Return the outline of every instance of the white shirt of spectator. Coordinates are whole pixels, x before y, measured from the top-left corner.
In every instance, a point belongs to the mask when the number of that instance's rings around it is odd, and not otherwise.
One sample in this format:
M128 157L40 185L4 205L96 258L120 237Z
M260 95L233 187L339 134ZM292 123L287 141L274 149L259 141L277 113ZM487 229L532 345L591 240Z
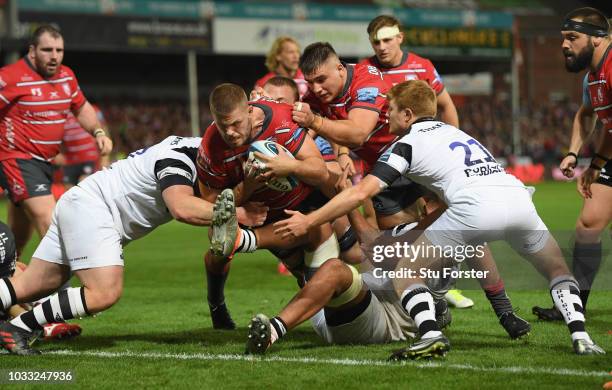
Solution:
M191 138L176 136L170 136L159 143L148 148L141 149L130 154L128 158L115 162L108 168L89 176L78 185L90 194L101 198L109 207L116 227L122 235L122 243L126 243L132 240L142 237L160 225L170 221L172 217L165 204L162 197L162 191L169 186L176 184L195 185L197 178L195 159L202 138Z

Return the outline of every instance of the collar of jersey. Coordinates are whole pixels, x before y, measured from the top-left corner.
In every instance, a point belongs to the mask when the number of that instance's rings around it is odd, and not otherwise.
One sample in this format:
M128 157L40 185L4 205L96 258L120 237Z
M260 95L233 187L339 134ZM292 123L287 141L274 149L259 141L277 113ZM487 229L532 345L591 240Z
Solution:
M341 62L343 66L347 69L347 78L344 85L341 95L339 96L335 99L336 101L342 98L347 94L353 78L354 68L355 67L351 66L344 62Z
M611 49L612 49L612 43L610 44L609 44L602 58L596 68L595 72L592 73L596 73L600 71L609 54Z
M406 132L406 134L410 133L411 132L414 125L425 122L432 121L437 121L435 118L431 117L424 117L418 119L409 126Z
M409 53L408 51L403 51L403 54L400 63L396 66L386 66L380 63L380 62L376 56L376 55L373 56L373 60L379 69L393 69L402 66L406 61L408 59Z
M59 70L53 77L48 78L48 79L42 76L36 69L30 61L28 57L24 55L23 59L27 66L36 74L42 79L44 80L48 80L52 79L58 75L59 74Z
M252 106L258 107L264 111L264 121L261 129L256 135L252 137L252 140L255 140L267 129L271 122L273 117L273 113L271 108L267 105L259 103L255 101L256 102L250 102L248 103Z

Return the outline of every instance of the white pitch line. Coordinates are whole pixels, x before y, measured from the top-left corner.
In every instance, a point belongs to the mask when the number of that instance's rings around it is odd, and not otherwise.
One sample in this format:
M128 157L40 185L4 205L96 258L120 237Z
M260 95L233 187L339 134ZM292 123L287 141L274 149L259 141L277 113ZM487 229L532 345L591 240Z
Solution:
M440 368L472 371L506 373L540 374L564 376L595 377L603 377L611 375L605 371L591 371L563 368L538 368L519 366L509 366L489 367L466 364L447 363L438 361L422 362L391 362L379 360L335 359L322 359L309 357L299 358L276 356L257 357L245 355L231 354L207 354L203 353L187 354L179 354L146 352L142 353L126 351L122 352L71 351L67 350L47 351L46 354L69 356L87 356L103 358L134 358L157 359L198 360L244 361L264 363L275 362L321 364L348 366L384 366L391 367L401 365L415 366L421 368Z

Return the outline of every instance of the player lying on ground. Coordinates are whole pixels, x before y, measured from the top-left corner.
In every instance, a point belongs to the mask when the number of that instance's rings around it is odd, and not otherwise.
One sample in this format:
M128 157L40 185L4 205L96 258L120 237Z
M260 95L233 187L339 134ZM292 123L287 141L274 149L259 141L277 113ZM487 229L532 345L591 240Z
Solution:
M149 233L157 227L174 219L184 223L201 226L209 225L213 215L213 204L197 197L197 177L195 161L201 139L170 136L158 144L132 153L128 158L112 164L111 168L93 174L64 194L60 199L55 209L51 226L36 250L28 267L19 277L0 279L0 309L6 309L14 304L36 300L58 289L67 279L72 271L84 287L63 290L35 308L0 326L0 345L13 354L28 355L41 353L30 347L28 342L33 333L52 321L62 321L97 313L111 307L122 296L123 280L123 246ZM254 212L239 211L241 222L252 225L263 222L266 213L263 207L254 207Z
M413 321L402 307L399 299L393 288L392 279L385 277L376 277L372 271L358 275L353 266L344 264L336 259L331 259L323 264L303 288L277 316L269 320L264 314L258 314L250 321L246 352L256 354L264 354L270 346L287 332L310 318L316 332L329 343L344 343L357 344L382 343L405 340L414 337L417 330ZM359 211L353 210L350 214L350 221L362 242L371 241L380 234L367 223ZM513 314L511 310L502 315L501 322L509 334L525 334L529 329L529 324ZM409 233L415 224L405 224L387 232L386 243L395 242L402 239L410 240ZM444 317L436 319L440 328L444 327ZM418 227L419 230L431 222L431 219ZM430 357L430 353L423 353L419 358ZM373 268L370 258L366 264ZM443 298L439 302L446 303Z
M395 86L389 93L390 103L389 118L393 133L403 136L379 160L372 172L356 186L339 194L323 207L305 216L297 211L288 211L290 218L276 223L278 233L287 237L304 235L310 228L345 214L358 206L362 199L374 196L402 175L422 184L445 201L449 208L415 241L421 248L450 246L463 248L503 239L534 265L537 270L550 281L550 290L553 300L562 313L570 331L576 354L605 354L603 350L593 342L586 331L578 284L568 269L558 244L538 215L527 189L519 180L506 173L485 148L477 141L458 129L432 119L435 114L435 95L426 83L419 81L409 81ZM450 349L450 344L437 326L431 293L418 273L414 278L394 278L394 285L405 309L416 321L422 339L395 356L399 359L414 358L432 351L441 355ZM439 258L438 251L423 250L420 257L411 259L402 258L397 265L398 270L440 269L452 259Z

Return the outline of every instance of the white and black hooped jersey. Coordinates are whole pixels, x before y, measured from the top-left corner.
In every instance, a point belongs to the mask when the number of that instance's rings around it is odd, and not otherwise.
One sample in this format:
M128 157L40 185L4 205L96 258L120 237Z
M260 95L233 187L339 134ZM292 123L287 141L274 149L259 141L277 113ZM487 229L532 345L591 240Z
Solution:
M407 134L394 143L379 159L370 173L377 177L387 186L402 175L413 181L418 183L433 191L450 206L457 191L472 187L493 186L525 186L513 176L506 173L504 169L494 158L486 148L468 134L454 127L430 118L424 118L414 123Z
M174 185L187 185L196 188L197 182L197 175L195 161L201 138L192 138L176 136L171 136L156 145L138 150L132 153L125 159L117 161L109 167L90 176L81 182L79 186L91 194L101 197L111 210L115 224L122 234L124 243L142 237L160 225L170 221L172 217L165 204L162 197L162 190Z

